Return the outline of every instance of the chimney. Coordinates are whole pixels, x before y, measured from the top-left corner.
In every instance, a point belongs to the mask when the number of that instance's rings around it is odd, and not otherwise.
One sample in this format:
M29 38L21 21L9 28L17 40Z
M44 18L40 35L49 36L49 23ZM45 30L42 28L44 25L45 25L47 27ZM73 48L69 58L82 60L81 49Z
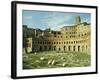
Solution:
M76 16L75 23L76 25L81 23L81 19L80 16Z

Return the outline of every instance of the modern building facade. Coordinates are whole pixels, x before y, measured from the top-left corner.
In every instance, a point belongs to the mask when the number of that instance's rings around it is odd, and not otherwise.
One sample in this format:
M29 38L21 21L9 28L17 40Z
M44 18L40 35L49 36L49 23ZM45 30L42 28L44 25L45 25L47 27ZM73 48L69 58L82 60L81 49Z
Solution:
M90 45L91 41L91 24L86 22L81 23L81 19L80 16L77 16L75 20L75 24L70 26L66 26L62 27L59 31L54 31L49 28L45 30L35 29L33 29L33 36L29 38L27 38L28 42L27 41L28 46L27 47L27 51L29 52L34 51L32 52L43 51L51 51L49 50L60 52L79 52L90 53L91 49L90 51L91 43Z

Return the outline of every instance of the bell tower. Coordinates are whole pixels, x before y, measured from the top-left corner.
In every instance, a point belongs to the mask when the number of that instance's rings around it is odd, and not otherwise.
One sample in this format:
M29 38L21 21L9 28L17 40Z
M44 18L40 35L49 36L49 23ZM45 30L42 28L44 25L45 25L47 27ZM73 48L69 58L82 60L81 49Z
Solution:
M75 23L76 25L81 23L81 19L80 16L76 16L75 21Z

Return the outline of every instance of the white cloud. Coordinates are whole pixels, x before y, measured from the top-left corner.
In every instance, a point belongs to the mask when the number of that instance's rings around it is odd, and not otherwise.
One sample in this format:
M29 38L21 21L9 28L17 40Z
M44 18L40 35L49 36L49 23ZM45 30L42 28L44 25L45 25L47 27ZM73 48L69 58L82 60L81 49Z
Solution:
M50 27L52 28L50 29L57 30L58 30L62 27L66 25L70 25L68 22L74 17L71 15L58 15L55 13L54 13L51 15L45 16L43 20L41 21L47 24L49 28Z
M33 16L25 16L25 19L29 19L28 20L33 18L31 17Z
M74 24L61 24L63 25L55 26L54 28L54 26L50 28L53 30L58 30L59 31L62 27L66 26L70 26Z

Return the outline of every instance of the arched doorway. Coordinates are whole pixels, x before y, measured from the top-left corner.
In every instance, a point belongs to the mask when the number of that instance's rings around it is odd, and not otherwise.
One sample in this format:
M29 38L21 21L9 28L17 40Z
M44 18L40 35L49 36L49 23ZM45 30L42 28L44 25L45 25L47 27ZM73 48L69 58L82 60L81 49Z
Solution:
M46 51L47 50L47 46L44 46L44 50Z
M54 50L56 50L56 46L54 46Z
M40 51L42 51L42 46L40 46Z
M73 46L73 51L75 51L75 46Z
M78 46L78 51L80 51L80 46Z
M66 50L66 46L64 46L64 52Z
M58 51L62 50L60 49L62 48L58 48Z
M82 46L82 51L84 51L84 46Z
M68 46L68 51L71 51L71 46Z
M51 50L51 46L49 46L49 50Z

